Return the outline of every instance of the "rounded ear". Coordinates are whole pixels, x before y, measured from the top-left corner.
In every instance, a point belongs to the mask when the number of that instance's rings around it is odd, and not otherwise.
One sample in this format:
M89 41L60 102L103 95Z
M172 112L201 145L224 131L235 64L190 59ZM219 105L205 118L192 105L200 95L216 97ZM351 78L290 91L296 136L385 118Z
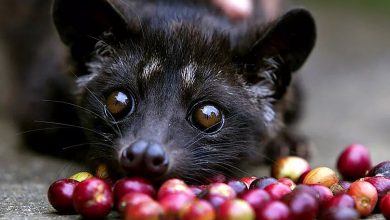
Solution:
M314 20L311 14L305 9L298 8L289 11L274 23L263 36L263 38L259 39L253 46L247 57L254 62L259 62L258 58L266 57L270 58L279 57L285 66L292 72L297 70L301 67L308 57L314 46L316 38L316 29Z
M127 28L125 19L121 12L123 12L120 7L125 7L124 3L120 4L123 1L105 0L54 0L52 12L54 23L62 41L71 49L72 56L76 62L83 63L88 59L97 42L104 32L109 31L116 34L123 33Z
M291 78L291 73L299 69L304 63L313 49L316 38L316 29L314 20L310 13L305 9L297 8L289 11L270 25L262 35L245 54L241 59L241 63L245 64L244 76L249 84L255 85L263 80L262 84L267 84L268 90L275 96L281 96L286 90Z

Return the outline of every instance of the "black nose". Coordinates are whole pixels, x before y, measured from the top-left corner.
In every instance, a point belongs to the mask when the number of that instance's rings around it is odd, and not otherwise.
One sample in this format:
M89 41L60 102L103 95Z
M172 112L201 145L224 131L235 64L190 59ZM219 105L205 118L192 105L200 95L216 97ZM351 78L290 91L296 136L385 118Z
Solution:
M169 164L169 160L168 156L164 150L159 144L142 140L135 142L123 150L121 156L120 161L122 166L128 173L140 175L153 176L160 176L166 173Z

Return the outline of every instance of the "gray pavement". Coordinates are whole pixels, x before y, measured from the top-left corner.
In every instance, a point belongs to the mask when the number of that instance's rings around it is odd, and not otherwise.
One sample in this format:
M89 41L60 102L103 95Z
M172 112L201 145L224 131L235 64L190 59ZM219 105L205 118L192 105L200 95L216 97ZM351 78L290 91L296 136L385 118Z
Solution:
M317 21L319 34L317 47L301 72L307 92L307 106L305 116L301 128L310 138L314 146L314 157L311 162L313 166L325 166L334 167L336 158L342 148L350 143L357 142L364 144L370 149L374 163L390 159L390 85L390 13L379 13L373 9L351 8L335 6L314 5L309 2L307 7L313 11ZM78 219L78 216L58 216L47 202L46 191L50 183L57 179L65 177L82 169L76 164L56 158L52 158L21 150L19 136L6 116L2 115L0 119L0 219ZM7 82L7 74L0 74L0 87L6 91L10 86ZM7 71L5 58L0 55L0 65L3 71ZM383 219L379 214L369 219ZM266 173L268 168L262 168L260 173ZM0 107L0 115L4 112ZM0 98L4 98L1 91ZM118 218L114 215L109 218Z

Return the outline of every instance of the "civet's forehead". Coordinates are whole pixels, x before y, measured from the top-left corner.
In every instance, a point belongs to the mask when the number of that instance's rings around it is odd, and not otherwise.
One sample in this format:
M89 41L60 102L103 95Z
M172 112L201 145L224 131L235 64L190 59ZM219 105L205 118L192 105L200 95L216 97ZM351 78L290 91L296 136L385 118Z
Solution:
M172 69L175 69L175 73L168 73L164 71L168 68L164 67L163 59L157 57L153 57L144 62L143 61L143 66L140 75L141 80L148 81L155 77L159 77L160 74L177 74L177 83L180 83L180 87L187 89L189 89L193 87L196 81L197 72L199 68L197 62L191 61L188 63L182 64Z

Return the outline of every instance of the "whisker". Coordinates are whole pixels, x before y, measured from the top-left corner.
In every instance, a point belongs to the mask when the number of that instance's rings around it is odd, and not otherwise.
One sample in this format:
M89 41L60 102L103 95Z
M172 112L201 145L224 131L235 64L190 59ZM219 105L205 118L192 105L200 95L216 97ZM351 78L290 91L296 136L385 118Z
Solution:
M62 127L55 127L45 128L33 129L29 130L16 133L17 136L20 135L31 133L35 132L44 131L50 130L61 129L70 129L69 127L65 127L61 126Z
M78 108L88 113L90 113L97 117L107 124L116 134L120 135L118 127L114 128L111 123L110 123L103 117L95 112L91 110L76 104L69 102L54 100L43 100L41 101L48 102L63 104Z
M194 164L198 167L199 170L199 166L202 170L209 170L216 174L219 174L219 172L215 170L215 167L219 167L223 169L221 170L228 171L229 174L232 170L234 170L239 173L246 176L250 175L249 173L239 168L238 167L225 162L221 162L213 163L211 167L208 162L205 161L204 163L198 163Z
M243 170L238 167L231 164L225 163L222 164L216 164L221 166L223 166L221 167L226 166L239 172L240 173L244 174L244 175L248 176L251 174Z
M89 145L89 143L85 143L81 144L76 144L67 146L62 148L61 150L65 151L70 149L73 148L74 148L82 146Z
M100 145L102 146L113 147L110 145L98 142L90 142L88 143L76 144L68 146L62 148L62 150L67 150L71 148L82 146L87 145Z
M91 161L96 161L100 159L108 160L117 161L117 158L115 156L111 155L95 155L97 156L88 157L88 159L86 160Z
M103 108L105 108L105 106L97 96L89 89L87 85L84 86L84 87L91 95L100 105ZM122 139L123 135L118 125L119 124L114 123L117 128L118 134ZM112 120L114 120L114 119L113 115L109 112L108 113L109 115ZM72 73L78 80L79 78L73 71Z
M195 177L193 177L186 175L180 175L179 178L182 179L186 179L190 181L198 184L202 184L203 182Z
M192 139L192 140L186 143L183 147L186 149L188 149L193 145L197 143L204 138L206 137L204 136L203 136L199 138L199 136L203 135L205 135L201 133L197 135ZM197 138L199 139L196 139Z

